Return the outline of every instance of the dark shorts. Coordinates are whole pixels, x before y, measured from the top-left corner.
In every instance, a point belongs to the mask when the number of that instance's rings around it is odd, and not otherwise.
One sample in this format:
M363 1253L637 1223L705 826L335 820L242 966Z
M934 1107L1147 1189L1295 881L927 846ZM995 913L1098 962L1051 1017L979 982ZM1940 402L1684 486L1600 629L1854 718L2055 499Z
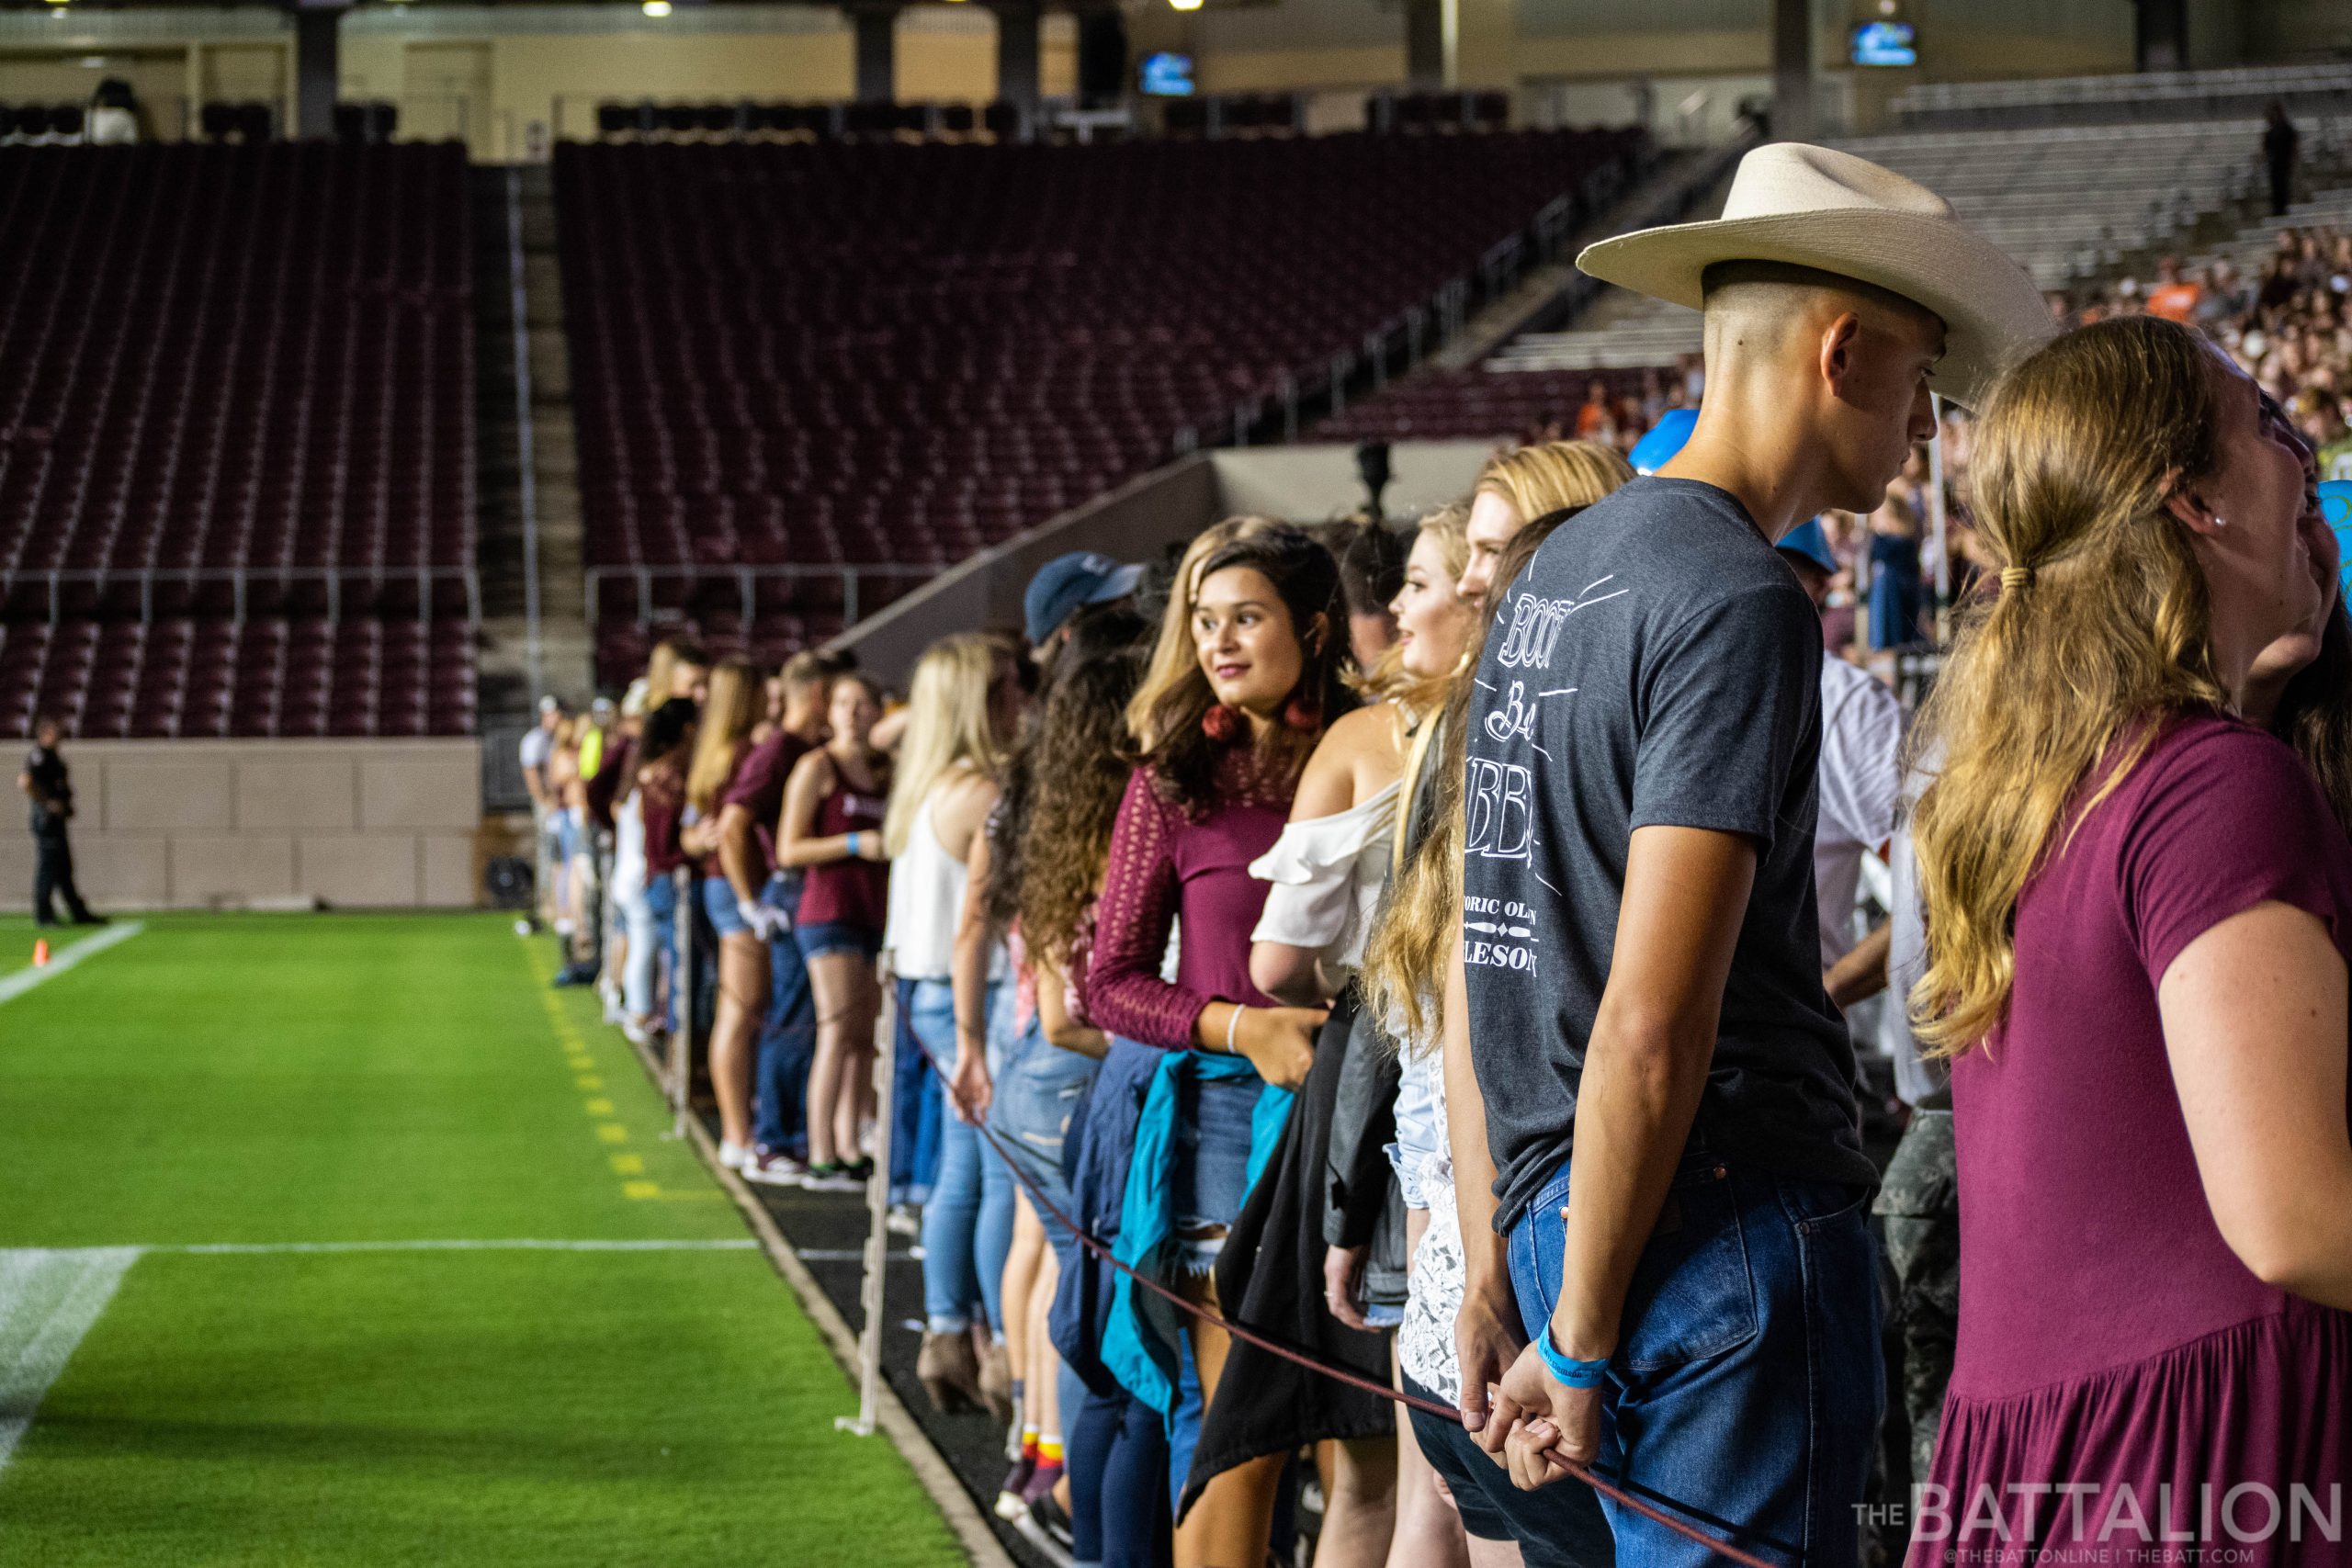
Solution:
M1408 1406L1419 1449L1450 1490L1467 1532L1481 1539L1519 1540L1525 1568L1610 1568L1614 1562L1614 1540L1595 1493L1580 1482L1566 1479L1529 1493L1516 1489L1508 1472L1485 1452L1458 1422ZM1421 1398L1439 1398L1406 1377L1405 1391Z
M876 930L849 922L821 922L797 925L794 931L805 961L839 953L859 953L870 962L877 957L882 946L882 932Z

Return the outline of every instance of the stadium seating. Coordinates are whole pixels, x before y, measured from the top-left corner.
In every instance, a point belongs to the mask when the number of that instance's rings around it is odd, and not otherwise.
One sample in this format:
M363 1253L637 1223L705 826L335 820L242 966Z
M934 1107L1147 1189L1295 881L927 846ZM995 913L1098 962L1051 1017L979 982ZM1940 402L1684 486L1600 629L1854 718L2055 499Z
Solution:
M2130 256L2185 241L2199 221L2248 197L2259 177L2259 120L2222 119L2156 125L2038 128L2030 130L1946 130L1844 141L1837 145L1916 178L1947 197L1971 224L2018 259L2045 289L2065 289ZM1553 414L1572 414L1593 374L1600 373L1614 397L1634 389L1642 369L1663 369L1700 346L1699 317L1692 310L1606 290L1572 331L1522 334L1473 372L1412 376L1315 429L1316 439L1469 437L1524 433ZM2315 136L2342 138L2347 122L2306 122ZM2249 252L2271 243L2267 229L2247 242Z
M1639 132L1566 131L1472 137L1350 136L1074 146L562 144L555 181L590 568L696 567L718 578L748 565L954 562L1167 460L1188 439L1230 428L1235 407L1325 379L1331 363L1465 273L1548 203L1621 173L1644 149Z
M0 149L0 733L14 732L38 705L96 735L464 731L471 724L471 636L450 636L448 617L466 608L476 548L470 222L463 152L456 146L180 145Z
M1551 423L1571 426L1591 380L1601 379L1611 400L1640 395L1643 374L1637 370L1584 368L1547 371L1503 371L1481 367L1459 372L1426 372L1392 384L1383 394L1358 403L1314 426L1307 438L1314 441L1514 439L1530 437Z

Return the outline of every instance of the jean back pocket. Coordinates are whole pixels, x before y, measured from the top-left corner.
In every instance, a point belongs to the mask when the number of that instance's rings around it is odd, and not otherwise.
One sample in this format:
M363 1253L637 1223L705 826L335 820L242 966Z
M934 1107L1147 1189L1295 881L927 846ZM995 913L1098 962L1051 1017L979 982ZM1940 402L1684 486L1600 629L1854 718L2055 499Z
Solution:
M1734 1177L1723 1165L1704 1165L1678 1174L1657 1226L1643 1250L1629 1287L1623 1321L1628 1326L1618 1359L1630 1371L1656 1371L1719 1355L1752 1339L1758 1330L1754 1288Z

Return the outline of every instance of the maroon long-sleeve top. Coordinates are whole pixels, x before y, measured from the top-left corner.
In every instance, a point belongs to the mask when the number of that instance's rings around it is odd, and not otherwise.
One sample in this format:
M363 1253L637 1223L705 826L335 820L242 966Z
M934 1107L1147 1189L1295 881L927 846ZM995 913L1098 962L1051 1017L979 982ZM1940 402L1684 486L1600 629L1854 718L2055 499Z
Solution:
M1124 796L1112 837L1085 983L1087 1014L1096 1027L1137 1042L1168 1048L1190 1048L1198 1015L1212 999L1264 1007L1280 1005L1250 980L1251 937L1270 886L1249 875L1248 866L1273 845L1286 821L1296 778L1261 764L1246 750L1236 750L1220 761L1216 802L1196 818L1161 796L1149 769L1136 769ZM1182 936L1175 980L1160 977L1170 935L1181 917Z

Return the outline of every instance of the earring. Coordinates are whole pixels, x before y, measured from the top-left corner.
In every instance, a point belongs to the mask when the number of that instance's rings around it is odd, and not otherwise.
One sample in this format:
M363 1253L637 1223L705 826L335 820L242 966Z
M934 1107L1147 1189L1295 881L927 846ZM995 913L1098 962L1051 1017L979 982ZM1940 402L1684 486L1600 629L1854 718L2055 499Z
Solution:
M1229 705L1218 704L1210 707L1202 717L1201 728L1206 738L1218 744L1231 744L1242 731L1244 722L1238 710Z
M1322 706L1318 696L1311 696L1302 694L1293 697L1285 706L1283 716L1285 724L1294 730L1304 732L1313 732L1322 728Z
M2229 525L2225 519L2217 514L2212 518L2216 529L2226 528Z

